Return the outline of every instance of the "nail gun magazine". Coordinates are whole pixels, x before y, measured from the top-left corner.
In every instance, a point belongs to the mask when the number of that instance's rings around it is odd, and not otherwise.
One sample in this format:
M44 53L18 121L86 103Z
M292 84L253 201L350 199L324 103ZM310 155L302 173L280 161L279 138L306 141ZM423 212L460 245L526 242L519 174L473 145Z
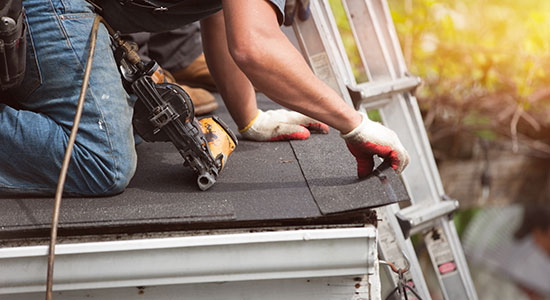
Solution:
M116 34L112 36L115 55L126 89L137 96L133 124L136 131L145 141L168 141L172 142L184 159L184 165L192 168L197 175L197 185L202 190L207 190L216 182L217 178L224 167L230 154L234 151L238 143L234 134L221 119L215 116L199 119L195 118L194 107L190 97L180 86L165 82L162 68L154 61L144 64L137 54L135 45L125 41Z

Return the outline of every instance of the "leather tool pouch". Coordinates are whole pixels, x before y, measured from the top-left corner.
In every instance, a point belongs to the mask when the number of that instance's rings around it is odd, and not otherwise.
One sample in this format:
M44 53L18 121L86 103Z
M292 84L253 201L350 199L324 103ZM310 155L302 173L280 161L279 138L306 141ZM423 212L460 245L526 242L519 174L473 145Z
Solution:
M26 33L27 29L24 20L24 10L22 6L22 0L0 0L0 90L5 90L19 85L23 79L25 70L26 52L26 43L27 45Z

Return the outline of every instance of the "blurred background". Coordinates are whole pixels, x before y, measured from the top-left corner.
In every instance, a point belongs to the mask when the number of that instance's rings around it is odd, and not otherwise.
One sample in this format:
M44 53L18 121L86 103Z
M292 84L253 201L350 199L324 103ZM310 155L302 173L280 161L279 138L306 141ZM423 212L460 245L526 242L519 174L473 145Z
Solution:
M550 0L512 0L388 0L405 59L412 74L421 77L423 82L416 92L428 134L447 194L460 202L460 209L454 218L470 267L480 299L550 299ZM341 2L337 0L330 0L334 12L358 81L366 81ZM415 244L423 263L429 264L429 258L424 251L421 239L415 239ZM435 286L434 299L442 299ZM434 275L429 280L434 286L438 283Z

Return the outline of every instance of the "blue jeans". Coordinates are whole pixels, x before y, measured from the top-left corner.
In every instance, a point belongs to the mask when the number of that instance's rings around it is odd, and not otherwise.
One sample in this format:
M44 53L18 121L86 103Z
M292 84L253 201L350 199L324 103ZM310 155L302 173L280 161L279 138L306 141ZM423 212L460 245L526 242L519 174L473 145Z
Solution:
M12 93L18 104L17 108L0 103L0 195L13 194L33 194L50 195L55 192L59 173L73 122L89 48L91 28L95 15L92 11L92 6L83 0L24 0L29 31L27 55L27 70L23 85ZM88 91L64 190L67 195L109 195L122 192L134 174L137 161L131 124L134 104L123 88L119 73L110 48L110 42L106 28L102 24L99 31Z

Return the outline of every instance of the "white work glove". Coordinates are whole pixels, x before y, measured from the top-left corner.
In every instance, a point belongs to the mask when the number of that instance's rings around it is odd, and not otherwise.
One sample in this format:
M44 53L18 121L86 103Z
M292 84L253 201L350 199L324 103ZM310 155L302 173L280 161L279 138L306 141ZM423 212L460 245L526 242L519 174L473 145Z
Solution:
M239 130L244 139L258 141L270 141L293 140L302 140L307 139L310 135L310 130L312 131L327 134L330 128L325 124L297 112L281 109L276 110L269 110L265 112L258 110L257 116L244 128Z
M389 160L393 169L398 173L402 172L409 162L410 158L400 141L395 132L377 122L371 121L366 114L361 113L363 118L360 125L347 134L341 134L341 136L346 142L347 147L357 160L357 167L358 177L362 178L367 176L373 171L374 165L373 155L377 155L385 160Z

